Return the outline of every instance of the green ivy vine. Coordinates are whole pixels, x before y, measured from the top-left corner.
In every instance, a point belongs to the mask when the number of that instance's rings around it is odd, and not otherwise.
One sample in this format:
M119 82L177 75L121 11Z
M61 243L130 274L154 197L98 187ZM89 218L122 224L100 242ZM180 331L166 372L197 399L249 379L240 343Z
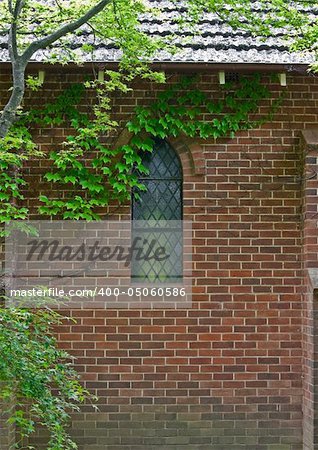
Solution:
M268 114L257 120L250 118L258 111L261 100L270 98L271 94L268 88L261 83L261 76L256 74L252 76L242 76L238 84L227 84L219 88L223 91L217 100L199 89L196 77L185 77L158 94L157 99L149 106L137 106L133 119L126 124L126 128L133 136L129 143L113 149L105 144L105 135L119 124L110 119L110 96L105 94L105 88L95 83L73 84L52 102L39 109L32 109L23 115L2 144L0 151L0 222L6 222L13 219L25 219L29 213L25 206L16 206L24 200L20 189L26 184L20 172L26 154L31 157L43 157L32 141L30 131L33 125L40 127L70 127L74 130L65 140L62 149L52 151L48 156L53 168L44 175L45 180L58 185L65 194L63 198L54 198L43 194L38 198L42 204L39 208L39 213L48 216L58 216L64 219L72 219L97 220L101 218L98 210L116 202L121 204L130 199L132 187L135 192L145 190L145 186L139 182L137 173L148 173L142 162L142 152L152 151L154 142L152 138L157 137L164 139L170 136L176 137L182 134L191 138L214 139L227 136L232 137L239 131L257 127L270 120L282 101L281 95L273 102ZM93 121L89 113L80 112L80 105L87 87L95 89L99 103L94 109L95 117ZM119 89L126 92L130 89L119 80L114 73L110 73L106 92ZM15 150L20 145L25 145L29 145L22 158ZM18 176L16 171L9 170L13 167L18 168Z
M158 100L149 107L137 107L135 118L127 124L127 129L137 136L144 131L155 137L166 138L170 136L178 137L181 133L191 138L198 137L204 139L212 138L216 139L226 136L234 137L236 132L258 126L268 120L269 116L257 121L250 120L250 114L257 112L260 100L270 97L270 91L260 81L260 75L256 74L252 78L242 77L239 85L235 90L230 82L224 86L224 99L213 101L203 92L194 86L194 78L183 78L181 82L158 95ZM139 146L139 139L134 139L132 144ZM201 119L208 114L212 119Z
M257 73L251 77L241 77L239 85L227 84L223 87L223 98L216 101L196 87L196 77L183 77L180 82L159 93L156 101L149 106L140 106L136 108L134 118L125 125L133 135L130 143L114 149L104 145L95 136L91 137L88 124L90 118L81 116L81 120L72 123L78 133L76 137L70 135L67 140L88 152L96 152L96 156L90 160L90 164L86 161L78 158L80 152L63 150L58 152L52 152L50 156L54 170L44 175L46 179L62 186L71 183L77 194L66 199L51 199L43 195L39 199L45 204L40 207L40 212L51 216L57 214L66 219L78 219L95 220L101 217L95 210L97 206L105 207L115 200L122 203L130 199L131 188L138 187L136 191L146 189L138 180L136 173L148 173L142 163L141 153L145 151L152 151L154 143L152 137L159 137L164 139L170 136L176 137L182 134L189 137L207 139L211 138L216 139L227 136L233 137L238 131L258 127L263 123L272 119L273 115L281 103L282 95L273 101L269 112L259 120L251 120L251 115L258 112L260 101L272 97L269 89L261 83L261 76ZM86 125L85 131L80 127L83 119ZM208 115L209 119L203 119Z

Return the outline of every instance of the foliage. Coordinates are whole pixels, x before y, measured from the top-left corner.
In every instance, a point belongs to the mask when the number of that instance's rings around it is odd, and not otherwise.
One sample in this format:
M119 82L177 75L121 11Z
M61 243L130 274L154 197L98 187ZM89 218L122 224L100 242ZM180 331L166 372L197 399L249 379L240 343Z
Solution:
M0 34L7 37L10 60L12 64L13 82L10 98L0 115L0 222L27 218L28 210L23 204L22 188L26 185L21 170L24 162L31 158L42 156L32 139L31 126L59 125L70 123L75 133L68 137L62 149L54 151L50 156L53 168L45 177L54 183L71 185L77 193L65 200L56 200L42 196L41 212L53 216L60 213L64 218L85 219L97 219L96 207L103 206L114 200L121 202L128 198L132 186L143 190L132 169L146 171L141 163L140 151L152 151L152 136L165 137L182 133L203 138L225 136L258 125L259 121L250 120L250 114L256 112L258 101L269 93L259 85L259 80L244 83L236 92L229 91L224 100L214 102L192 86L189 80L162 93L156 103L147 108L139 108L134 119L127 126L134 136L130 144L116 149L108 149L103 140L116 124L110 118L110 92L117 89L127 92L130 81L137 76L163 82L163 76L152 72L147 65L157 50L170 48L169 44L141 32L139 17L150 8L146 0L61 0L56 1L38 0L0 0ZM68 354L57 349L56 342L51 333L51 326L61 320L56 314L47 310L30 311L9 309L0 309L0 379L4 381L3 396L10 397L14 391L18 400L17 411L13 419L24 436L34 431L36 417L49 429L51 436L49 450L76 448L66 433L68 410L76 408L77 401L82 402L88 393L79 386L76 373L68 362ZM37 78L25 78L25 70L30 60L41 50L44 61L65 64L71 61L80 62L88 56L94 61L94 45L100 39L113 42L122 53L118 73L106 72L106 82L87 82L87 87L95 90L97 100L92 117L79 112L77 106L84 91L81 86L73 86L55 102L37 110L25 111L21 108L26 84L34 92L42 86ZM296 42L295 47L303 49L317 46L317 25L312 23L307 14L297 14L290 1L278 0L261 1L269 12L264 18L257 15L247 0L185 0L189 12L179 19L181 28L186 20L191 22L195 33L197 20L207 11L213 12L234 26L251 28L264 36L283 24L298 38L300 29L305 33ZM89 32L95 37L93 43L84 42L80 52L73 52L71 42L75 35ZM26 399L30 403L29 416L23 411ZM213 118L208 121L200 120L202 111ZM309 0L293 4L314 5ZM59 395L54 396L54 387Z
M129 83L134 77L139 76L163 82L163 75L151 71L148 65L156 51L167 47L168 43L145 34L139 27L140 15L151 10L156 13L145 0L103 0L97 10L95 0L61 0L57 3L44 0L16 0L0 2L0 32L7 36L13 67L13 73L23 78L26 65L35 52L44 49L58 41L53 51L42 54L50 62L76 61L85 58L85 54L94 59L94 45L99 39L108 40L115 44L122 53L118 72L106 71L106 82L91 81L87 84L95 90L98 101L94 108L94 118L83 123L84 116L70 118L77 136L68 138L63 152L54 152L51 156L58 171L47 175L49 181L64 183L70 182L91 197L91 201L77 195L67 202L55 201L42 196L42 212L52 215L63 212L63 218L98 218L93 212L94 208L107 204L117 196L120 202L127 198L129 189L135 185L136 179L131 171L132 165L140 163L130 148L110 150L101 143L100 136L108 133L115 123L111 122L109 93L116 89L127 92ZM197 34L197 23L207 11L213 12L234 27L247 28L262 35L272 35L282 26L287 27L288 34L296 39L294 49L317 48L317 20L308 14L314 5L313 1L291 2L280 0L262 1L256 4L242 0L204 0L186 0L179 19L180 27L192 24L193 32ZM23 94L6 111L11 99L0 116L0 221L27 218L27 208L17 206L22 197L20 189L24 182L19 173L24 160L36 155L37 150L32 140L28 126L32 119L29 114L19 109ZM72 52L70 43L76 34L82 35L89 32L94 35L95 42L89 45L84 38L81 54ZM85 153L95 147L101 156L93 162L99 175L93 173L79 160ZM232 129L228 128L226 116L220 125L214 118L214 129L211 136L217 136L222 127L229 132L236 131L237 123L232 123ZM26 82L31 90L37 90L41 84L36 78L29 77ZM65 119L60 115L54 120L53 114L41 115L53 124ZM208 134L203 123L196 131L200 136ZM15 90L24 90L13 83L12 97L16 99ZM190 136L194 130L194 124L187 124L187 132ZM105 174L112 185L112 191L104 182ZM126 160L127 170L123 169L122 162ZM114 162L117 158L118 164L110 164L110 159ZM33 117L35 124L40 122ZM160 124L162 135L164 127ZM84 16L91 11L90 17ZM9 116L4 120L5 112ZM18 126L14 123L19 118Z
M69 0L50 1L45 0L5 0L0 3L0 33L7 38L10 59L12 63L13 79L12 94L0 115L0 138L4 138L15 121L24 96L25 82L35 91L42 83L34 77L25 78L25 70L30 60L40 52L42 61L59 63L78 62L87 59L94 61L94 52L100 41L110 42L119 50L119 71L130 76L143 75L149 71L148 64L159 50L168 50L172 52L177 49L163 38L157 38L142 31L140 21L144 13L160 14L160 7L157 11L151 2L144 0ZM197 24L208 11L214 13L224 22L236 28L249 29L252 33L267 36L276 36L284 26L287 41L294 50L312 50L317 56L318 18L311 13L316 10L316 0L261 0L257 2L242 0L184 0L181 9L179 0L170 0L178 5L180 14L175 15L171 22L178 22L180 27L192 27L194 34L199 33ZM72 43L78 34L83 43L80 49L72 50Z
M139 171L144 171L140 156L124 147L114 149L104 144L105 136L118 124L110 119L110 98L109 93L117 89L126 92L130 90L118 73L106 71L108 78L105 83L91 82L85 82L87 88L94 88L100 101L94 108L95 120L90 120L90 115L77 116L76 110L72 110L75 117L69 117L76 133L67 137L63 150L49 154L56 171L45 174L45 178L60 185L71 183L78 194L69 198L65 201L61 199L52 200L43 195L39 198L44 204L40 209L40 213L52 215L62 214L63 219L82 219L91 220L100 218L94 211L97 207L104 207L115 201L121 203L128 199L130 190L134 187L142 188L135 173L132 169L137 166ZM143 71L143 77L157 80L162 80L157 73ZM131 72L125 79L127 83L132 76Z
M110 72L106 83L86 82L86 88L96 90L99 101L94 109L95 118L80 111L80 103L86 91L83 84L72 85L53 102L38 109L32 109L22 114L2 143L1 164L5 178L1 185L2 200L0 218L4 222L16 217L27 217L28 210L11 201L12 196L23 204L23 197L19 188L25 184L22 173L18 177L14 169L21 167L25 159L43 156L33 142L30 132L33 126L71 126L74 132L66 138L63 148L51 153L52 170L45 175L46 179L61 186L65 185L74 187L67 199L50 199L42 194L40 198L44 205L39 209L42 214L61 215L65 218L93 220L100 217L94 210L99 206L105 207L113 200L120 202L127 200L133 187L145 189L138 181L137 173L146 171L142 164L141 152L152 151L154 137L164 138L181 134L205 139L232 136L238 131L258 126L270 118L280 103L281 97L274 101L268 115L258 120L252 120L251 115L257 112L260 100L270 97L270 92L261 83L260 76L243 77L239 86L226 85L215 102L196 87L195 78L185 78L161 92L155 102L147 107L138 107L134 116L126 127L134 136L129 144L113 149L104 145L105 135L117 125L110 117L110 92L118 88L124 92L129 89L118 75ZM14 392L17 398L17 408L10 421L16 423L22 438L34 432L37 420L48 428L51 437L48 450L76 448L76 444L70 439L66 428L70 410L77 411L78 405L89 395L79 384L77 374L70 364L69 354L57 349L57 343L51 332L52 325L59 323L62 318L50 310L29 311L17 309L0 309L0 349L2 357L0 364L0 378L3 397L10 398ZM26 151L21 154L16 151L17 145L23 144ZM10 208L15 208L14 215Z
M23 166L23 162L33 157L40 157L44 155L38 150L36 145L33 141L31 134L26 124L22 121L15 124L4 138L0 142L0 223L7 223L11 220L21 220L26 219L29 210L24 206L19 206L19 201L23 200L23 196L21 190L26 183L20 172ZM23 154L17 151L18 148L24 148ZM0 230L0 236L5 233Z
M31 158L42 156L33 141L29 124L41 126L62 124L67 119L77 132L75 139L69 138L63 151L51 156L62 171L70 160L72 164L96 144L105 165L110 156L99 141L99 135L106 134L115 124L109 119L109 92L115 89L127 90L126 82L137 75L143 78L164 80L162 76L149 70L148 64L154 52L162 46L160 40L150 38L138 28L139 23L138 16L147 9L142 0L62 0L51 2L36 0L9 0L0 2L0 34L7 36L9 54L12 65L13 82L9 100L0 114L0 222L5 223L15 219L26 219L29 209L18 204L24 202L21 189L26 185L22 175L22 164ZM76 372L67 364L63 362L68 355L57 350L56 341L49 332L56 317L39 311L0 310L0 319L5 325L0 330L0 342L4 346L7 340L0 379L4 382L4 395L8 397L15 393L19 400L17 414L12 418L24 436L34 431L34 417L49 429L51 436L50 449L69 449L77 447L67 436L68 409L76 409L76 402L83 400L87 393L81 389ZM78 102L79 87L71 88L66 95L41 110L24 111L21 107L26 84L32 92L41 88L41 81L33 77L25 78L25 71L28 63L36 52L46 49L57 41L56 51L46 53L45 61L63 63L80 60L79 55L72 51L70 41L79 31L84 34L92 30L95 39L111 40L123 54L118 73L106 72L107 82L93 82L88 84L97 93L97 103L93 111L95 117L81 115L73 106ZM92 186L89 172L83 167L81 173L82 187L100 194L100 201L105 201L108 193ZM82 59L94 48L85 42L82 48ZM26 401L31 403L29 420L22 412ZM87 218L86 207L82 205L80 214L72 216L76 218ZM115 167L115 160L113 178L120 175L121 166ZM25 364L24 370L19 370L19 361ZM117 187L118 196L122 197L121 188ZM69 210L73 211L74 205L70 204ZM80 196L74 201L82 202ZM71 178L63 180L72 182Z
M121 203L130 199L131 188L136 187L135 191L146 189L138 180L137 174L147 172L142 163L141 152L153 150L153 137L165 138L182 134L192 138L196 137L204 139L232 136L238 131L256 127L269 120L281 102L281 97L274 101L267 115L258 120L252 120L250 115L257 112L260 100L271 97L269 90L261 84L260 75L242 78L239 86L225 85L223 94L219 100L214 101L196 87L194 78L186 77L160 93L157 100L148 107L138 106L134 117L126 126L133 135L130 143L114 149L109 148L100 142L95 134L90 133L92 125L88 125L85 129L76 126L77 135L67 138L67 144L72 143L72 152L65 150L51 153L52 170L45 175L46 179L61 186L72 184L74 188L66 199L51 199L43 195L39 198L45 205L40 208L40 213L52 215L60 214L64 218L93 220L101 218L95 210L97 206L105 207L115 200ZM97 150L97 156L93 156Z
M24 205L20 188L25 184L24 177L15 175L14 166L20 168L25 159L42 156L32 139L30 131L34 125L39 127L54 126L64 126L73 128L72 134L67 136L62 149L50 152L49 158L52 162L52 169L44 175L47 181L67 186L69 194L65 199L52 199L45 195L40 195L40 200L43 204L39 213L52 216L59 215L64 219L79 219L92 220L100 218L96 210L113 202L122 203L128 199L132 188L144 189L138 181L137 173L145 172L139 152L152 150L152 136L164 138L184 134L189 137L210 138L216 139L223 136L233 136L237 131L259 126L263 122L269 120L281 101L280 97L273 102L270 114L257 121L251 119L251 114L257 112L260 100L270 97L270 92L261 82L259 74L249 77L241 77L240 85L234 86L227 84L219 100L215 101L195 87L195 78L187 77L160 93L157 100L148 107L138 107L134 118L127 124L127 128L134 136L130 143L114 149L105 144L105 137L118 124L110 118L110 93L118 88L124 93L130 89L119 74L107 71L107 81L102 83L86 81L86 89L93 90L97 93L97 102L93 109L94 118L88 113L80 112L79 104L86 92L83 84L72 85L53 102L48 104L41 109L32 109L21 116L2 143L7 146L0 154L0 163L4 170L0 174L3 178L0 188L0 194L2 201L0 209L0 222L7 222L11 219L25 218L29 212ZM21 145L22 139L26 150L22 155L15 150L16 145ZM148 77L157 76L149 72ZM12 202L13 196L18 202Z
M62 200L49 200L44 194L39 198L44 204L40 209L40 213L54 215L60 213L63 206L63 219L84 219L89 220L99 218L92 210L99 206L107 206L110 201L116 200L120 202L125 200L131 187L139 186L137 178L131 169L138 163L138 170L143 170L140 157L122 149L111 149L103 143L106 134L118 124L111 120L109 115L110 101L109 95L104 95L106 90L110 91L118 87L125 90L119 78L114 77L101 85L95 86L86 81L87 88L96 88L103 104L94 106L95 120L92 120L90 115L79 112L77 106L84 94L84 84L76 84L71 86L52 103L48 104L42 109L33 109L23 115L6 138L5 142L17 140L22 131L34 126L59 126L66 124L74 128L74 134L67 137L62 150L51 152L49 156L56 171L47 173L44 177L49 181L61 184L69 183L77 187L80 193L69 198L66 202ZM24 139L32 150L28 155L24 152L23 157L8 145L6 150L0 156L5 155L7 159L0 159L0 164L6 169L1 174L5 179L0 187L2 198L0 210L0 222L7 223L11 220L25 218L28 213L27 207L12 203L12 196L23 203L23 196L19 188L26 184L22 176L17 177L13 166L21 167L24 160L34 156L35 152L31 135ZM89 154L90 166L84 161ZM126 162L126 167L122 162L123 158ZM38 152L35 156L41 156Z
M119 72L125 72L129 78L137 74L145 75L149 72L148 65L155 52L164 46L163 41L147 35L139 28L139 18L147 9L146 3L142 0L101 0L97 2L93 0L61 0L57 1L37 0L5 0L0 3L0 33L6 37L9 56L12 66L13 83L10 97L0 114L0 139L6 137L17 118L24 97L26 81L31 90L37 90L42 82L31 77L26 78L25 71L29 62L38 52L42 50L42 61L47 62L65 64L71 61L78 63L89 54L89 59L94 59L92 53L99 40L113 43L121 54L119 66ZM77 51L73 51L71 42L79 33L83 42L82 48ZM93 37L94 43L87 43L87 37L88 33ZM53 50L51 46L57 43ZM23 153L23 147L18 150Z
M60 62L81 61L87 54L94 59L94 45L100 39L111 41L123 51L123 64L130 66L138 61L148 62L156 49L166 48L167 44L164 40L151 38L139 30L140 16L144 13L160 14L160 8L158 12L147 0L105 0L100 10L74 30L66 30L58 39L58 43L53 52L47 52L42 55L49 62ZM237 28L249 28L257 34L266 35L275 35L275 30L286 26L286 35L295 39L297 49L317 49L317 18L312 13L317 10L317 0L262 0L255 2L244 0L184 0L179 18L175 17L183 27L188 24L192 24L194 28L199 20L209 11L219 16L221 20ZM44 0L15 0L0 2L0 33L9 36L13 20L16 24L17 52L22 55L37 42L57 31L61 24L72 24L84 15L99 2L92 0L61 0L57 2ZM73 51L70 44L76 34L80 35L88 31L94 35L95 42L87 43L84 39L80 53ZM47 43L42 41L40 49L47 47ZM180 0L170 0L175 4L180 6Z
M20 435L20 441L14 446L18 449L24 438L34 432L36 423L44 425L50 434L47 450L67 450L76 449L77 447L68 434L66 426L69 420L70 411L79 411L79 405L89 398L89 394L80 384L78 375L73 367L70 355L63 350L58 349L56 339L52 334L52 327L62 322L62 316L47 308L34 311L16 308L0 308L0 351L1 355L0 364L0 396L9 401L14 397L16 401L14 411L8 421L17 425L17 430Z
M127 128L137 136L144 132L163 139L171 135L175 137L182 133L190 137L198 137L204 139L212 138L216 139L225 136L233 136L238 131L255 127L266 121L269 117L254 121L250 119L250 114L257 112L260 100L270 97L270 91L260 83L260 75L256 74L251 77L241 77L240 85L235 87L230 83L224 86L224 96L219 101L214 101L193 85L195 79L184 77L181 82L160 93L157 100L149 108L141 107L137 108L135 118L127 124ZM137 145L141 149L145 149L141 139L133 139L133 145Z
M6 35L10 41L10 32L13 22L15 26L17 52L19 56L27 56L30 51L44 49L53 43L45 41L64 26L64 24L73 24L93 9L92 16L78 23L75 29L66 29L61 31L58 36L54 36L54 42L58 40L58 45L50 52L46 52L42 57L48 62L68 63L72 61L78 61L93 51L93 45L89 45L84 38L80 54L72 50L71 43L75 36L91 32L97 39L110 40L124 52L124 64L131 66L133 61L148 61L154 50L160 45L160 41L149 37L138 28L140 15L148 10L147 2L140 0L107 0L100 2L93 0L61 0L57 2L44 0L16 0L0 2L0 33ZM93 10L100 3L100 8Z
M252 29L254 34L259 33L266 36L275 36L277 31L281 32L282 28L285 28L285 33L292 50L297 51L309 50L313 52L317 60L318 54L318 12L316 0L286 0L272 0L268 1L262 0L259 5L264 9L265 14L261 16L256 8L251 15L251 25L258 25ZM313 68L318 67L315 63Z
M7 0L0 3L0 34L7 36L8 42L12 40L10 33L13 24L15 24L15 31L16 49L18 56L27 56L31 51L45 49L58 40L58 44L54 48L41 54L41 58L50 63L63 63L67 64L71 61L79 62L87 58L94 61L94 52L95 46L101 39L105 42L110 42L122 50L121 66L126 68L141 63L145 68L145 63L149 61L155 50L170 47L164 40L148 36L140 30L140 17L147 12L160 15L160 9L153 8L150 2L146 0L105 0L100 10L74 30L66 30L53 42L47 42L47 38L59 31L61 24L72 24L76 22L95 6L98 2L91 0L61 0L57 2L44 0ZM220 0L207 1L195 0L186 0L184 4L187 14L187 19L195 23L202 15L202 11L222 11L221 5L225 3ZM74 51L71 44L75 36L86 35L90 32L94 37L94 42L89 43L84 39L80 51ZM184 20L180 14L179 23L183 24ZM228 0L227 4L233 6L235 2ZM186 12L182 7L182 13Z
M243 29L248 30L255 36L269 37L284 36L286 43L292 51L309 51L313 53L316 62L311 65L312 71L318 71L318 13L317 0L261 0L257 1L241 0L187 0L185 11L181 20L181 24L192 23L194 35L197 33L196 25L198 21L208 11L216 14L222 22L226 23L237 29ZM172 0L172 2L177 4L179 0Z

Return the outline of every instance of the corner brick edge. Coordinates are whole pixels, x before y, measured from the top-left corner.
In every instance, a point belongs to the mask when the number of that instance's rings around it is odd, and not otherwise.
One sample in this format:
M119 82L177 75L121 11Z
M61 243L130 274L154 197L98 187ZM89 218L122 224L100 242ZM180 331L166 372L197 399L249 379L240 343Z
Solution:
M304 144L309 151L314 150L318 151L318 128L316 129L310 129L302 130L301 135L302 133L302 137Z

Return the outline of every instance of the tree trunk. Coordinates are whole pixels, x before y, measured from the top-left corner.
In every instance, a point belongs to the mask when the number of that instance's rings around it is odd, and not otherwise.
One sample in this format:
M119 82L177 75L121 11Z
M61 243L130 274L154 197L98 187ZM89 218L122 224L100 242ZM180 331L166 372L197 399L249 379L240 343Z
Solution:
M20 61L14 61L12 64L12 68L13 86L10 98L3 110L0 116L0 142L1 144L1 139L5 137L11 127L17 119L17 112L23 100L25 89L25 71L26 65L21 63ZM12 262L10 275L5 272L0 281L0 297L7 290L12 287L13 283L16 263ZM19 175L20 169L15 165L12 170L13 172L13 178L16 179ZM16 200L13 196L10 203L16 207ZM18 153L19 149L17 149Z
M17 112L22 102L24 96L25 88L25 64L21 64L20 62L14 62L12 68L13 84L13 88L11 96L3 111L0 116L0 139L6 136L10 128L16 120L17 116Z

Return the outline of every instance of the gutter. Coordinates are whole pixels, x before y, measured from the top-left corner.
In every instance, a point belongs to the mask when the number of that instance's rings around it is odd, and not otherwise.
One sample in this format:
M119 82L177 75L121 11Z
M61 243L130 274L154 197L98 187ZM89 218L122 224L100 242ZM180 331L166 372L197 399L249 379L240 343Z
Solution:
M309 64L290 64L252 63L228 63L178 62L155 62L150 66L155 70L178 73L210 73L217 72L221 70L228 72L237 72L248 73L252 72L273 73L287 72L290 73L308 75L309 69ZM48 72L70 73L78 71L91 72L93 69L98 70L108 69L115 70L119 67L117 62L100 62L84 62L80 64L71 63L66 65L44 63L38 62L30 62L27 67L27 71L31 72L40 70L44 70ZM0 72L11 72L11 63L7 62L0 62Z

